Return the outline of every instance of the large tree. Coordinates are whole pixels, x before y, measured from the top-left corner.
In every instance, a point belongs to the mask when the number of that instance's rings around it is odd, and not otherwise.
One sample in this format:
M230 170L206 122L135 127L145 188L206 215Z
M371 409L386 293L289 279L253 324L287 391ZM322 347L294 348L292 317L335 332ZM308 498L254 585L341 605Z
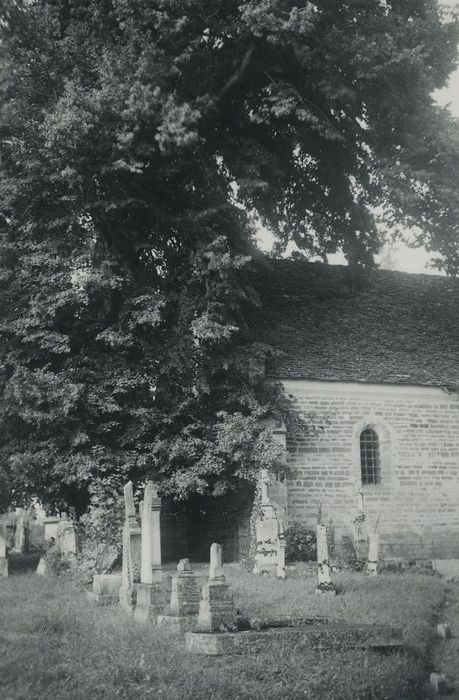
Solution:
M383 213L385 226L393 230L414 228L419 241L439 253L440 262L450 274L458 271L459 157L458 129L447 111L436 106L431 93L444 85L455 63L458 25L442 16L436 0L318 0L314 3L283 0L3 0L0 11L3 57L0 104L0 199L2 348L0 489L4 499L18 501L35 494L47 501L82 502L90 489L116 489L123 479L153 474L167 492L183 497L196 492L221 493L234 479L251 479L262 465L278 468L280 456L259 421L269 413L286 411L282 398L255 370L270 350L251 337L246 312L258 299L253 283L255 221L260 221L277 235L279 251L291 240L307 255L325 256L341 249L354 267L370 266L379 245L375 212Z

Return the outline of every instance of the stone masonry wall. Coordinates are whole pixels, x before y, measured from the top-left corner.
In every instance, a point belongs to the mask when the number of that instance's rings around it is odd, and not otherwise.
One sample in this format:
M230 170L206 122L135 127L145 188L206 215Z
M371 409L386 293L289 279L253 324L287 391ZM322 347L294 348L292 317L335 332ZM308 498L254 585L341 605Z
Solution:
M359 511L359 489L363 492L364 506L370 531L379 519L378 531L381 539L382 557L434 558L459 558L459 396L440 388L408 386L321 382L296 380L285 380L284 387L302 413L316 412L319 417L328 414L329 424L314 437L300 434L287 436L288 459L294 475L288 483L288 520L315 526L320 503L324 523L333 520L337 542L343 534L353 536L353 521ZM361 479L359 440L360 431L370 426L378 433L381 455L381 484L362 486Z

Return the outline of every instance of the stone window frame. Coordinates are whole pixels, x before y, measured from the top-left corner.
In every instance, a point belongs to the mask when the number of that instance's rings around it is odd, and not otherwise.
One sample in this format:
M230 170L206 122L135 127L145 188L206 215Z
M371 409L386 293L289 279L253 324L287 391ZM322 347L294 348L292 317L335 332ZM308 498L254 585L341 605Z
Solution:
M353 435L353 464L355 481L364 492L374 492L394 485L394 462L396 458L396 438L394 430L385 420L378 416L369 415L362 419L354 426ZM360 436L365 429L371 429L376 433L379 443L380 471L380 481L377 483L363 484L362 480L361 465L360 442Z

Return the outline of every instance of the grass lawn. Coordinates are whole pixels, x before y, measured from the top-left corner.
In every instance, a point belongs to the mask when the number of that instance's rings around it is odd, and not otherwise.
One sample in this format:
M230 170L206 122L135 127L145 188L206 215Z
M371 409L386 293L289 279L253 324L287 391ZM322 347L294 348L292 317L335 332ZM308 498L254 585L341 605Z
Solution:
M0 697L4 700L82 700L126 698L209 699L263 698L270 699L300 698L346 700L389 698L406 700L425 697L424 683L429 662L433 620L444 596L444 584L434 576L407 574L382 575L376 579L366 579L363 574L336 573L334 581L343 586L344 594L334 599L314 596L315 578L305 569L299 569L286 581L253 577L237 565L226 565L225 571L234 591L236 605L248 617L324 616L351 621L374 622L403 626L408 649L401 653L383 654L345 649L339 651L299 650L291 643L284 642L259 655L240 657L198 657L185 652L181 639L153 626L135 624L117 605L106 608L93 607L73 581L63 578L42 578L27 573L0 580Z

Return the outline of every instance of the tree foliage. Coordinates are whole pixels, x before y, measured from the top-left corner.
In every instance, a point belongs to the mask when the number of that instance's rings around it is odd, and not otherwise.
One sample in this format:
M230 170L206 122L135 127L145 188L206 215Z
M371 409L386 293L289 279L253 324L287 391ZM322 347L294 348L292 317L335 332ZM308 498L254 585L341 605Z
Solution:
M341 248L352 265L370 265L379 244L374 211L383 211L386 227L416 227L419 240L440 253L441 264L451 273L458 272L458 133L453 119L433 102L431 92L445 84L456 57L457 25L443 17L435 0L369 0L294 2L287 0L33 0L4 0L0 13L3 55L0 109L0 167L1 305L3 338L0 479L5 500L36 494L49 501L82 502L90 491L149 474L161 482L164 491L182 498L193 492L221 493L235 478L252 479L261 465L280 468L280 453L261 420L269 414L290 415L281 394L253 370L271 351L251 337L247 313L258 303L252 272L259 263L254 240L256 218L277 234L279 251L291 240L308 255L325 256Z

